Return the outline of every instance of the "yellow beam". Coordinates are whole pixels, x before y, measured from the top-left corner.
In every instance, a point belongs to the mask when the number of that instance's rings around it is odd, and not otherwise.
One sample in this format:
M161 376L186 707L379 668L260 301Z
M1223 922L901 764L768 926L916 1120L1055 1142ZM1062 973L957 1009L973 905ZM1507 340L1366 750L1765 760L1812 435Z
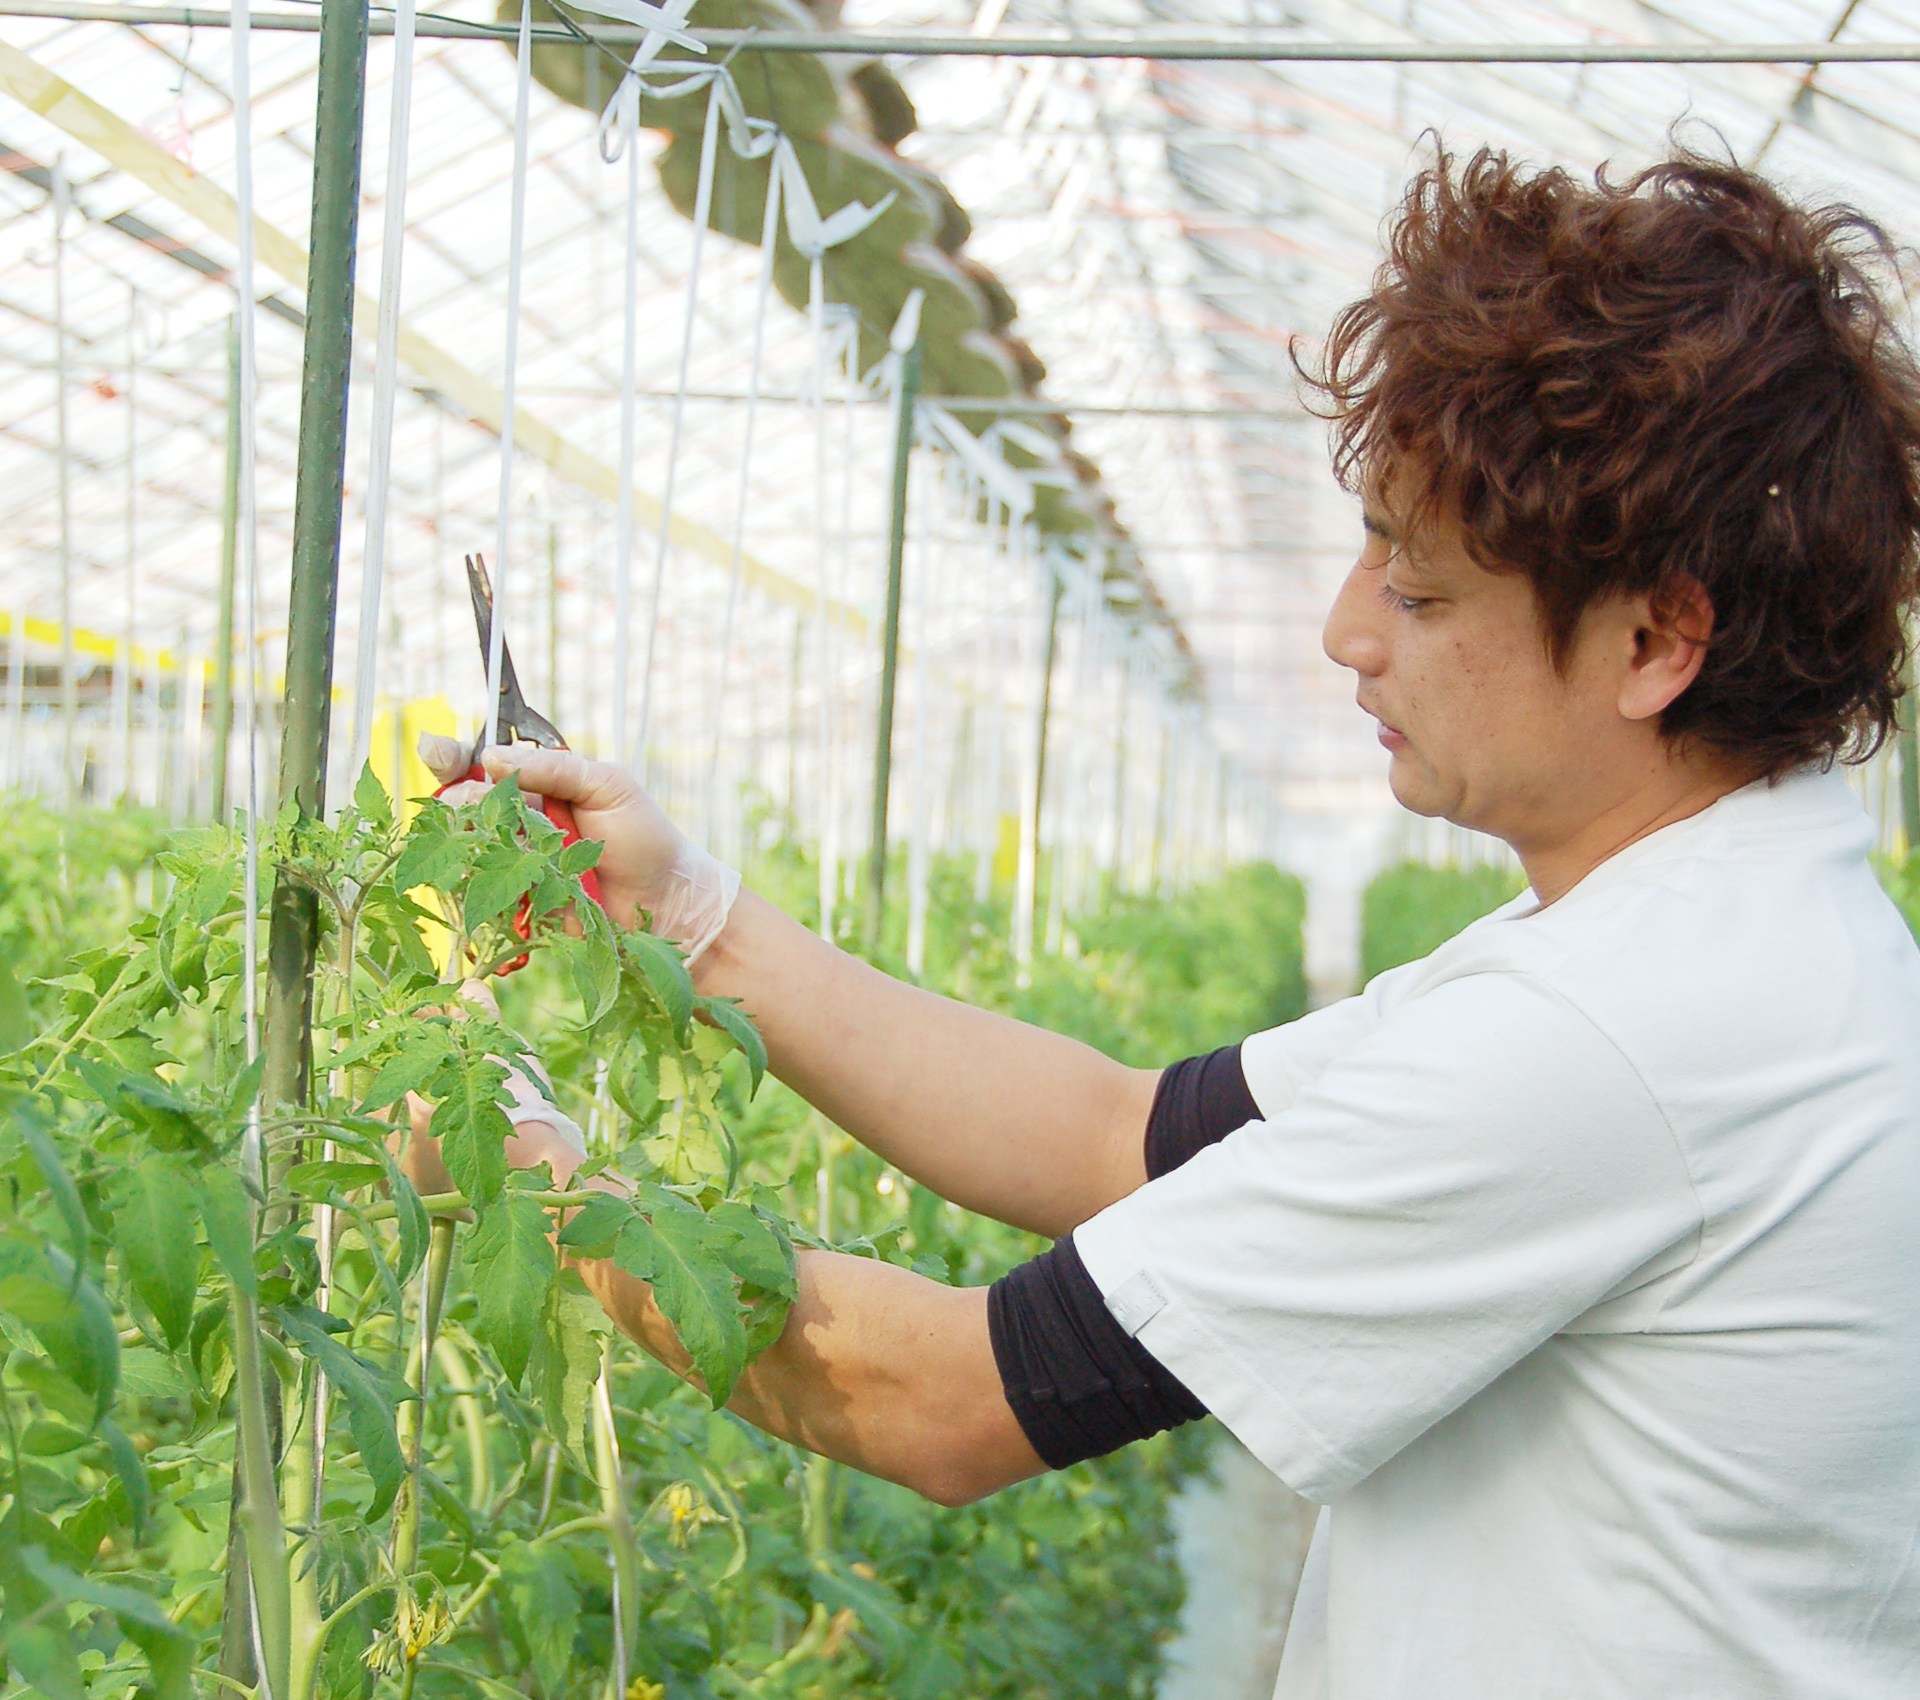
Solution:
M0 39L0 89L230 242L237 240L237 207L227 192L154 143L141 132L20 49ZM396 354L428 385L497 436L505 423L505 402L501 392L402 321L396 341ZM514 432L516 447L544 462L564 479L611 502L618 501L619 481L616 469L586 452L541 419L516 406ZM286 281L304 292L309 257L299 242L256 216L254 224L256 258ZM742 556L741 569L745 584L794 607L810 612L818 606L815 591L751 556ZM732 545L711 530L676 512L668 534L677 547L727 572L732 568ZM371 344L377 341L377 300L368 292L357 293L355 331ZM664 508L658 497L634 490L633 513L643 529L657 528ZM837 623L864 641L868 625L863 615L846 603L830 601L827 609Z
M115 661L119 653L120 640L87 629L75 627L72 634L74 651L79 654ZM61 647L62 633L58 623L23 615L20 628L28 641L57 649ZM135 645L131 653L136 670L175 671L181 666L178 657L170 650L155 650ZM10 639L13 631L13 615L0 609L0 635Z

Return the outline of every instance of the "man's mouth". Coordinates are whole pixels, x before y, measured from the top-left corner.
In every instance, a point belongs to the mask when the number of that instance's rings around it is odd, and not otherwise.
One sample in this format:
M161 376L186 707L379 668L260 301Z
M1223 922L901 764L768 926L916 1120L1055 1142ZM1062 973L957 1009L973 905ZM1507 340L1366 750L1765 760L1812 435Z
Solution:
M1407 748L1410 742L1406 735L1390 723L1375 710L1365 709L1376 720L1378 743L1391 752L1396 753Z

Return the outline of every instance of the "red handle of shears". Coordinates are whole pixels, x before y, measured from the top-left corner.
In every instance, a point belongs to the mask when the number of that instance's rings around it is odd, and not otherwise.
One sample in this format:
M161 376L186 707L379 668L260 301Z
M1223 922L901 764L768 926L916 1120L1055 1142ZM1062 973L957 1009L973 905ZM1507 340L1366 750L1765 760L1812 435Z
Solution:
M579 832L571 805L566 799L542 795L542 811L546 818L562 835L563 847L580 841L583 835ZM579 876L583 891L594 904L604 910L605 905L597 870L590 867ZM521 939L529 939L531 934L531 898L523 897L517 907L512 929ZM460 780L451 781L437 789L435 795L440 796L454 784L472 781L486 783L490 777L477 761ZM517 971L529 962L529 955L523 954L499 967L496 972L503 975Z

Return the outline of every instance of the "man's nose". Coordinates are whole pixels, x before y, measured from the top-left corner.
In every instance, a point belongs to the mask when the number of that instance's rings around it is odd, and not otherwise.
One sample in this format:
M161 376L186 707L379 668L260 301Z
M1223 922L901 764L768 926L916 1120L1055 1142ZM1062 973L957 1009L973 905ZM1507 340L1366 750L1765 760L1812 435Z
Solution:
M1323 628L1323 649L1331 660L1366 677L1376 677L1386 669L1386 648L1378 622L1379 609L1377 599L1370 594L1367 569L1356 561L1336 597Z

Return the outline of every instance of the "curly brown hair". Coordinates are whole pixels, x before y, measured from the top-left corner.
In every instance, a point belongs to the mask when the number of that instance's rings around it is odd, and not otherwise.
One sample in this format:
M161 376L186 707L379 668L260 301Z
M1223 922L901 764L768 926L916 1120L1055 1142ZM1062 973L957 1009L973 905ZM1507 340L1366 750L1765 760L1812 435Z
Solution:
M1458 520L1480 565L1526 573L1540 601L1550 656L1563 667L1584 610L1612 594L1668 595L1696 580L1713 603L1714 629L1700 676L1662 717L1666 735L1700 742L1770 776L1812 761L1865 758L1892 731L1908 653L1904 615L1920 584L1920 370L1894 322L1899 258L1880 227L1844 205L1798 206L1753 172L1685 150L1616 184L1602 169L1591 186L1561 169L1528 170L1485 148L1460 165L1442 147L1411 183L1388 231L1388 254L1368 296L1338 314L1319 369L1301 371L1334 423L1336 473L1350 490L1384 479L1415 529L1443 513Z

